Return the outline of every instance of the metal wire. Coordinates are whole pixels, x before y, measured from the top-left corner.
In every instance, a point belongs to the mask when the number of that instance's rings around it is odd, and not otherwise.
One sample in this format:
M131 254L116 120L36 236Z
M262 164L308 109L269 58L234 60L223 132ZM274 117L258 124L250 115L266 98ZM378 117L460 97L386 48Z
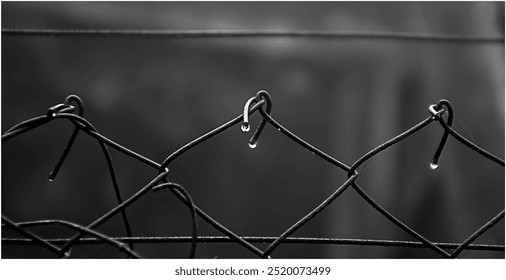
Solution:
M317 245L341 245L364 246L392 247L403 248L427 248L427 246L421 242L394 240L355 239L335 238L296 237L288 237L283 240L283 243L288 244ZM124 242L129 242L137 244L168 244L189 243L194 242L194 236L151 236L147 237L111 237L112 239ZM197 236L196 242L203 244L228 243L236 243L235 239L225 236ZM465 245L465 250L472 251L493 251L504 252L506 246L502 245L474 244ZM2 238L3 245L17 245L28 246L39 245L34 240L18 238ZM258 243L269 244L279 238L276 237L243 236L242 239L252 243ZM75 245L91 245L102 244L102 240L94 238L81 238ZM432 244L444 249L456 249L462 244L458 243L442 243L436 242ZM46 239L50 243L59 245L68 242L70 239L60 238Z
M69 119L75 126L75 130L82 130L97 140L102 147L109 146L155 169L159 174L150 182L124 201L118 200L118 205L102 215L85 227L59 220L30 222L34 225L53 223L65 224L76 229L79 233L68 239L43 239L23 229L28 223L16 223L5 219L4 224L14 229L29 239L9 238L1 238L4 245L42 245L63 257L70 256L69 250L74 246L80 244L98 244L106 242L117 247L132 257L139 257L134 251L123 244L114 242L128 242L132 247L134 243L180 243L191 242L190 257L195 257L196 243L234 242L260 257L268 258L282 244L326 244L428 248L447 258L456 258L464 250L504 251L504 245L471 244L478 238L504 218L504 210L461 243L436 243L430 241L412 229L386 210L363 190L356 181L360 173L356 170L367 161L437 120L445 131L431 163L436 165L449 135L488 159L504 166L504 161L463 137L451 128L453 110L449 101L441 100L438 104L429 106L431 116L420 123L380 145L361 157L350 167L311 145L284 127L271 116L272 103L269 94L265 91L260 91L257 95L249 100L244 107L244 112L240 115L183 146L171 154L160 164L124 147L100 134L90 123L79 114L71 113L75 108L67 102L51 107L47 115L21 122L5 132L2 136L2 143L56 119ZM263 118L258 128L251 139L250 144L255 144L267 122L296 143L348 174L348 180L316 207L277 237L241 237L218 222L203 211L195 204L186 190L180 185L168 181L170 163L187 151L243 121L243 129L248 122L248 115L259 111ZM289 236L306 224L338 198L350 186L373 208L397 226L419 241L418 242L393 240L350 239L326 238L298 238ZM166 187L191 210L192 224L192 237L116 237L112 238L97 232L95 228L109 220L118 213L125 213L126 208L145 195L151 190L156 190ZM227 236L199 237L197 231L197 215ZM57 165L61 165L73 143L72 136ZM270 243L263 252L251 243ZM114 186L115 176L113 167L109 157L108 164ZM443 112L448 112L449 116L446 122L442 117ZM455 249L452 255L443 249ZM98 238L82 238L90 234ZM56 248L53 244L62 244L62 248ZM103 151L107 158L108 153L106 147ZM126 227L128 222L124 218Z
M116 37L129 38L156 38L171 39L194 38L299 38L322 39L373 40L403 41L424 42L447 43L500 44L504 44L504 37L483 36L456 34L440 34L400 32L349 31L347 30L335 31L307 30L280 31L272 30L125 30L103 29L39 29L17 28L2 28L2 35L21 36L39 36L62 37L74 36L83 37L101 37L112 38Z
M439 160L449 135L449 131L445 130L439 145L435 153L431 162L430 163L430 169L434 169L438 168ZM448 112L448 117L446 123L449 128L453 123L453 115L454 117L453 109L450 103L446 100L442 99L435 105L435 109L442 109L442 106L444 106L444 111ZM437 118L441 118L441 114L436 114L432 117ZM430 110L430 106L429 110L432 114L432 111Z
M190 204L191 217L192 221L192 239L190 251L189 258L194 258L195 256L198 233L198 223L197 221L195 205L189 193L181 185L173 183L166 183L156 186L152 191L158 191L162 189L173 189L180 193L184 196L186 202Z
M65 147L63 152L54 168L51 172L49 176L49 180L52 181L55 179L69 152L74 142L77 137L80 129L76 126L66 146ZM78 115L83 118L84 114L84 106L82 100L78 96L74 95L69 95L65 100L64 105L69 107L71 102L76 102L78 110ZM56 112L47 112L52 116L56 114Z
M4 224L8 227L12 229L22 235L29 238L33 241L42 246L50 251L59 255L60 253L60 249L54 246L54 245L38 236L32 233L21 228L21 227L11 220L3 215L1 219Z
M4 138L5 135L2 135L2 146L9 138L19 135L37 127L42 124L46 123L54 118L59 118L66 115L71 118L77 118L81 121L81 125L84 124L88 129L98 133L96 129L87 121L80 116L84 113L83 103L80 98L74 95L71 95L66 98L64 106L68 107L69 103L73 101L77 103L79 108L79 115L70 114L58 112L54 110L55 106L49 108L48 112L45 117L45 121L42 116L24 122L9 129L10 134ZM114 193L119 204L123 202L120 190L118 184L112 159L106 145L102 141L97 141L105 157L112 182ZM63 162L71 147L73 142L77 136L78 130L77 124L76 127L56 166L50 174L49 180L52 181L56 175L55 171L59 169ZM132 234L127 215L126 210L122 210L122 218L127 236L131 237ZM131 249L133 249L133 244L129 244ZM30 126L33 121L34 125Z
M107 243L117 248L121 251L125 253L129 256L135 258L143 258L126 245L122 242L105 235L99 232L68 221L60 220L38 220L40 221L23 222L15 224L22 228L49 225L57 224L73 229L86 235L89 235L94 237L101 242ZM130 236L126 238L131 238ZM61 254L61 252L58 253Z
M470 244L485 232L491 228L496 224L503 219L504 219L505 214L504 210L501 212L491 220L474 233L467 239L463 242L462 242L460 246L456 248L456 250L452 253L451 257L454 258L458 257L458 256L464 249L468 244Z
M319 156L342 169L348 172L350 178L357 167L370 158L412 134L429 124L433 119L429 118L421 123L389 141L381 145L357 161L351 168L322 152L296 136L274 120L269 114L262 110L260 110L264 118L265 118L276 128L314 154ZM356 192L360 195L377 211L410 235L426 244L438 253L444 257L449 257L449 254L436 246L396 218L367 195L358 185L353 179L351 183ZM287 237L305 223L292 227L280 236L280 239L270 244L264 253L264 257L269 255L273 251L281 244L282 239ZM349 185L345 184L330 196L334 199L346 190ZM316 215L329 205L331 201L328 203L323 203L315 209L314 215ZM266 98L270 98L267 94ZM305 217L301 220L304 221Z
M165 168L161 168L161 165L153 161L118 144L95 131L89 122L82 118L76 115L59 113L55 117L48 119L47 115L41 116L22 122L24 125L17 125L7 131L2 137L3 141L22 134L54 119L68 119L77 125L89 135L109 146L149 166L153 167L157 170L161 169L169 171ZM203 218L207 222L221 232L237 241L238 243L258 256L262 256L262 251L244 240L239 236L218 222L199 208L196 207L197 214ZM207 137L211 137L222 131L232 124L225 124L224 126L208 133L204 137L200 137L187 145L184 146L169 156L168 160L169 162L180 154L202 141ZM184 202L187 203L184 196L177 192L173 193ZM263 102L252 107L251 112L259 108L263 103ZM233 121L233 125L239 122L242 116L238 116Z

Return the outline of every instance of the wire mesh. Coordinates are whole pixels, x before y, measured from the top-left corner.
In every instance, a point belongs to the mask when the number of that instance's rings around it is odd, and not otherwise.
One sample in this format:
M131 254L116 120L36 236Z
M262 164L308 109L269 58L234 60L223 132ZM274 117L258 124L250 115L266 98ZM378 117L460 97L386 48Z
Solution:
M198 257L198 243L233 243L246 249L254 256L268 259L283 244L320 244L417 248L427 248L442 258L458 258L464 250L504 251L504 245L492 244L474 244L473 242L504 218L504 209L484 224L461 243L437 243L431 241L410 227L388 211L358 185L357 180L361 173L360 167L384 151L412 136L432 124L439 124L444 130L441 141L430 164L433 169L437 168L447 140L450 135L460 143L500 166L504 166L504 160L483 149L462 136L452 128L454 110L448 100L441 100L437 103L429 106L429 116L404 132L381 144L364 155L349 166L312 145L289 130L271 116L272 106L271 98L267 91L261 90L247 101L242 114L188 143L168 156L162 163L158 163L113 141L100 133L84 116L83 103L79 97L74 95L67 97L64 103L50 107L46 114L21 122L4 132L2 136L2 144L36 128L60 119L66 120L74 124L74 131L59 160L50 174L50 180L54 179L65 160L79 132L83 132L97 141L106 159L113 188L119 204L85 226L70 221L58 220L42 220L23 222L15 222L2 215L2 228L9 228L21 234L25 238L2 238L2 245L33 245L42 246L60 258L72 257L72 248L79 244L110 244L130 258L144 257L135 252L134 243L191 243L189 254L190 258ZM249 141L250 147L255 147L264 127L268 123L273 127L293 141L347 174L348 179L316 207L278 236L240 236L202 210L192 199L190 193L181 185L170 181L168 177L171 173L168 168L173 160L215 136L239 124L243 132L248 133L250 129L249 116L258 112L263 119ZM412 237L416 241L357 239L321 238L311 238L291 237L294 233L304 226L330 205L350 187L376 211ZM191 214L192 236L133 236L126 211L141 198L151 191L158 191L165 188L187 206ZM112 159L109 154L108 148L114 149L156 170L158 175L128 198L123 199L119 189ZM28 229L53 224L63 225L77 232L71 238L42 238ZM111 237L97 231L97 227L109 221L120 212L127 236ZM221 232L224 236L198 236L198 224L200 219ZM257 243L269 245L265 250L258 249Z

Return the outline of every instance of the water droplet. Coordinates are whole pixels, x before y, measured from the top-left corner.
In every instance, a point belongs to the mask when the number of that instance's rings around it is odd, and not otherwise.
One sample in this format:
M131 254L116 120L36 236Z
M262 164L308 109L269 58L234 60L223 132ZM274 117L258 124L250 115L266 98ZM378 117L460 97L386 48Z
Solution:
M430 167L433 171L434 170L438 168L438 164L436 164L432 162L430 163Z
M54 179L53 178L49 178L49 181L52 182L53 182Z
M56 113L52 113L51 115L53 118L56 117Z
M253 142L255 143L249 143L249 147L253 149L257 147L257 142Z
M279 131L281 131L281 129L279 128L276 129Z
M250 130L250 126L249 123L243 123L241 127L241 130L244 132L248 132Z

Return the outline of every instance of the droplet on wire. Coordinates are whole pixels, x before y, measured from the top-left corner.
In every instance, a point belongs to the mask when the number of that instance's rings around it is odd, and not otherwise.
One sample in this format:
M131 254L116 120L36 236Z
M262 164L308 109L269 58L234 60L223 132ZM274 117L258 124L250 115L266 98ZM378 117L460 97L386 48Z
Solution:
M248 132L250 130L250 126L249 123L243 123L241 127L241 130L244 132Z
M432 162L430 163L430 167L433 171L434 170L438 168L438 164Z
M249 147L253 149L257 147L257 142L253 142L255 143L249 143Z

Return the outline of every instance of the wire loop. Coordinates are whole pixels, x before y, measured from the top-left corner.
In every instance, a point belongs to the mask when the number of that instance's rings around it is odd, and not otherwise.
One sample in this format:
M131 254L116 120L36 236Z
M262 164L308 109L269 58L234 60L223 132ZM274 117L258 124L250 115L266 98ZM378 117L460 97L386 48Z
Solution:
M50 173L49 177L49 181L53 181L56 177L66 158L74 142L78 135L79 131L79 127L76 125L73 132L58 161L53 169ZM78 110L77 115L83 118L84 114L84 106L82 100L78 96L74 95L70 95L65 99L64 104L59 104L65 106L75 108L69 103L75 103ZM53 110L51 116L55 118L56 114ZM48 111L48 115L51 110L51 107ZM58 112L62 114L62 111Z
M244 107L243 114L243 122L241 128L243 132L247 132L250 130L249 117L250 109L251 105L255 103L259 103L261 100L265 100L267 108L263 111L270 116L272 108L272 102L270 96L266 90L260 90L255 97L250 98L246 103ZM259 125L253 135L249 141L249 148L256 148L259 137L265 126L267 120L264 116ZM263 110L262 106L259 110Z
M454 113L453 108L450 102L442 98L436 105L431 105L429 108L430 113L432 114L433 118L443 122L442 115L444 112L448 112L448 117L446 123L450 128L453 123ZM441 155L447 141L448 137L450 133L446 130L445 130L435 153L429 165L432 170L438 169L439 163L439 159ZM434 113L436 109L439 112Z

